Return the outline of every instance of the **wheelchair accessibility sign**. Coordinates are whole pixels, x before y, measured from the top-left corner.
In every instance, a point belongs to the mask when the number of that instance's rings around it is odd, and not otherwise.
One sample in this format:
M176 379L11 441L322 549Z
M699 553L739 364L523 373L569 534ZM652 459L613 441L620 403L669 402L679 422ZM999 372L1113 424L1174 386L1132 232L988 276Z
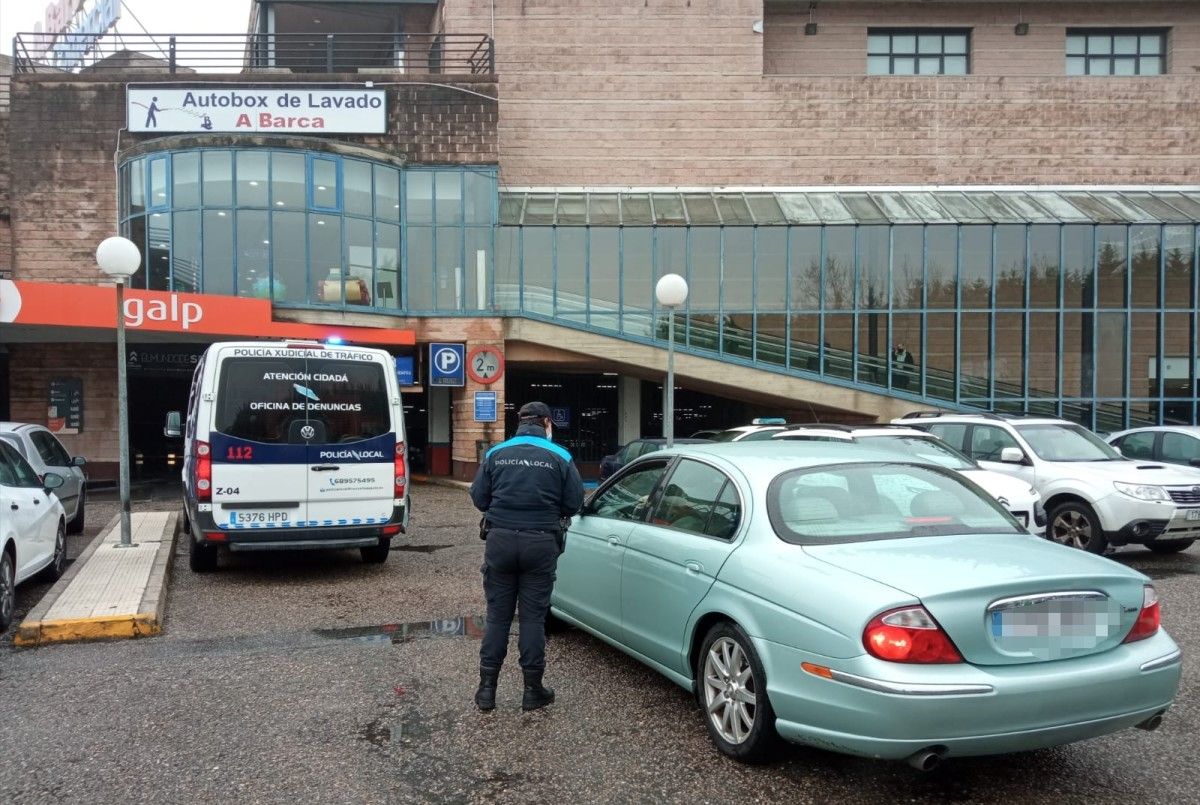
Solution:
M441 386L460 387L465 386L466 367L465 352L465 345L461 343L430 343L429 348L429 386Z

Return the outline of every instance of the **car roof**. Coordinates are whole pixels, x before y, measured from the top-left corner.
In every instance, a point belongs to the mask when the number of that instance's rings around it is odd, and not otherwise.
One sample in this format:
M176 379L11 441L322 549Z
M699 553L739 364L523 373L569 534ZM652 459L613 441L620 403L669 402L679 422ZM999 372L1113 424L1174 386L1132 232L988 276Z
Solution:
M946 422L959 422L1021 425L1034 424L1066 424L1071 425L1078 424L1058 417L1024 416L1002 416L986 413L937 413L919 416L906 415L892 420L893 424L917 427L923 423Z
M1158 426L1147 426L1139 427L1112 433L1107 438L1111 439L1130 434L1144 432L1161 433L1171 432L1187 434L1193 436L1200 437L1200 426L1164 425Z
M793 426L773 437L782 440L810 434L842 438L847 440L857 437L896 436L907 436L934 440L938 438L926 431L911 426L894 424L832 425L813 424Z
M881 462L891 464L902 463L925 467L921 462L910 462L898 457L896 451L873 448L852 442L817 442L777 440L750 442L703 443L672 448L639 458L635 464L647 460L657 460L674 455L714 459L736 466L747 478L764 483L785 471L838 464L871 463Z
M7 422L0 422L0 431L7 432L15 432L23 430L34 430L43 427L41 426L29 423Z
M705 444L710 443L710 440L697 438L674 438L674 443L679 444ZM629 441L629 444L636 443L642 443L665 444L668 440L665 438L658 437L656 438L641 438Z

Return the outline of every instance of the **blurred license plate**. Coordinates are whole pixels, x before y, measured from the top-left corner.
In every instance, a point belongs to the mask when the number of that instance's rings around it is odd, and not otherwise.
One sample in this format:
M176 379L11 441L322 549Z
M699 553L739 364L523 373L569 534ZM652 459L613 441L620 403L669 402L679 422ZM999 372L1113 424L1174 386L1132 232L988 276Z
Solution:
M1186 518L1189 521L1193 521L1200 520L1200 509L1192 509L1187 511Z
M288 524L290 514L286 511L235 511L230 513L230 525L272 525L279 526Z
M1090 594L1084 593L1073 596L1027 597L993 604L989 609L991 636L998 647L1002 650L1049 658L1069 655L1092 649L1107 640L1120 625L1119 607L1108 597L1098 593Z

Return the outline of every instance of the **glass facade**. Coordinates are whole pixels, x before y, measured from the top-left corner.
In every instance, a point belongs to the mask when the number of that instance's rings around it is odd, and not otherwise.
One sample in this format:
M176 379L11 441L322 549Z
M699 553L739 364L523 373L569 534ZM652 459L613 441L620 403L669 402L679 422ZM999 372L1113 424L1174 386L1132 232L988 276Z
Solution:
M781 226L500 226L497 231L498 266L494 293L499 309L643 340L665 340L669 321L654 301L654 282L665 273L680 273L689 280L689 299L676 314L676 341L681 348L713 353L776 370L818 374L835 383L873 388L930 402L998 411L1060 415L1101 431L1157 422L1196 422L1196 224L1082 224L1044 223Z
M134 287L264 297L280 305L428 315L523 315L648 343L665 340L669 322L653 298L656 279L677 272L690 282L689 300L675 315L679 348L938 405L1063 416L1104 432L1152 422L1195 423L1200 324L1197 320L1197 242L1200 195L1182 192L960 191L742 193L498 192L494 167L404 167L323 153L273 149L207 149L147 154L120 166L122 227L146 255Z
M405 167L327 153L277 149L205 149L151 153L125 162L120 168L122 234L138 244L144 261L131 286L166 291L210 293L268 298L281 305L434 313L477 311L488 308L497 196L495 167Z

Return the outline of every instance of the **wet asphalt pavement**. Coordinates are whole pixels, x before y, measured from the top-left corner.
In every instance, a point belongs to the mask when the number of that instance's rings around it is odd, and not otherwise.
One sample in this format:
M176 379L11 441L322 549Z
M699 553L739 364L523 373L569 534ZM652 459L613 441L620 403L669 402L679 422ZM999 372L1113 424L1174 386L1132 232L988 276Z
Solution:
M928 775L906 767L796 747L766 766L743 766L717 754L690 695L617 651L576 630L554 636L549 644L547 682L557 689L559 701L541 712L521 714L519 672L505 668L496 712L483 716L472 705L483 605L478 572L482 550L465 492L449 487L417 486L413 533L384 565L363 565L355 552L224 557L218 574L201 576L188 571L184 542L177 546L163 636L145 640L16 650L7 635L0 643L0 802L396 802L653 802L1072 803L1195 802L1199 794L1200 679L1190 659L1176 704L1157 733L1131 730L1081 744L1009 756L949 761ZM1163 557L1128 548L1113 557L1155 577L1166 627L1187 652L1200 644L1200 545L1180 555ZM74 558L116 509L110 496L89 501L90 528L68 546ZM169 489L138 492L141 509L174 509L176 497ZM27 586L18 591L21 612L34 605L46 587Z

